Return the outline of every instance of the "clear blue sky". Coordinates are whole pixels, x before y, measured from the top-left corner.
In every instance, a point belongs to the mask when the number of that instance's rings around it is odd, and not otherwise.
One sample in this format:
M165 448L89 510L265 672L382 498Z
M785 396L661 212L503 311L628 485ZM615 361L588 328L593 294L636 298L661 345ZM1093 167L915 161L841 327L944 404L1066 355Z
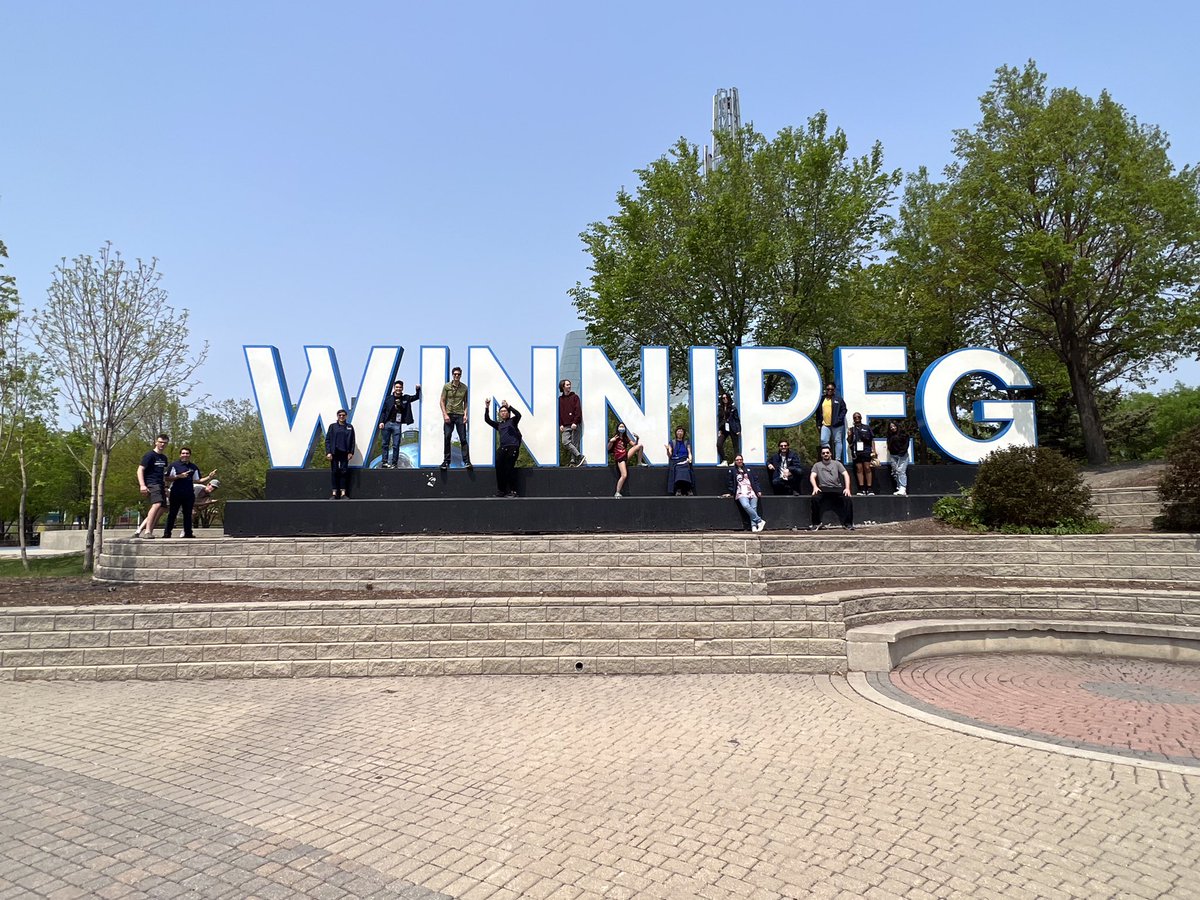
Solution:
M557 344L577 323L565 291L588 274L578 232L612 211L615 192L682 135L699 144L708 140L712 94L718 87L739 87L743 116L769 135L824 108L860 153L879 138L889 167L941 169L950 159L950 130L972 125L996 66L1035 59L1052 82L1094 94L1106 88L1138 118L1167 130L1177 166L1200 161L1198 25L1193 3L970 3L748 4L620 2L594 3L207 2L0 2L0 230L25 303L39 305L55 263L112 241L127 256L158 257L173 306L192 310L191 342L212 344L198 389L216 399L251 395L241 345L265 342L279 347L294 391L303 380L302 344L331 343L347 379L357 379L371 343L405 345L401 374L411 386L420 344L447 344L457 360L470 344L491 344L520 383L528 377L528 346ZM1200 367L1188 363L1177 377L1197 384Z

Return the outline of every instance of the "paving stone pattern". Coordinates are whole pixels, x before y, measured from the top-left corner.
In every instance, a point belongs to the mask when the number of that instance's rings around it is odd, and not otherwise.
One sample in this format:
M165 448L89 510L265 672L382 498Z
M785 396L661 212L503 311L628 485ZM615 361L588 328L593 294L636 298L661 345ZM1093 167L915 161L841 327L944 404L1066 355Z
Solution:
M983 740L909 719L862 699L838 677L786 675L590 679L499 678L0 684L0 897L261 897L669 898L1195 897L1200 879L1200 778L1076 758Z
M987 727L997 727L1007 733L1079 747L1200 767L1200 665L1145 660L1032 654L990 653L929 658L904 664L889 674L891 685L930 708L949 713L957 720Z

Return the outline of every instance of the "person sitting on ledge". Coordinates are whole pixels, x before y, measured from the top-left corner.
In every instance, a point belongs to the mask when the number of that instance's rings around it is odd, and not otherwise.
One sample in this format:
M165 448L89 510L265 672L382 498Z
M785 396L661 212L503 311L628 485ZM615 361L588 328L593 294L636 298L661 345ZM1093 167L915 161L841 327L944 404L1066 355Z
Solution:
M495 465L497 485L497 497L517 497L515 468L522 440L522 436L518 426L521 415L518 410L510 408L506 400L501 402L498 409L499 421L493 420L490 415L491 398L485 398L484 422L499 431L499 447L497 451Z
M778 451L769 459L767 467L770 476L774 493L778 495L786 495L799 494L803 463L795 452L791 451L789 441L781 440L778 445Z
M842 527L854 531L850 483L850 476L844 465L833 457L829 447L823 446L820 451L820 460L813 465L810 476L812 490L811 509L812 523L809 530L814 531L821 527L825 510L832 509L838 512Z
M614 499L622 498L622 490L627 480L628 475L627 460L635 453L642 450L642 445L635 441L631 440L626 426L623 422L619 422L615 434L608 440L608 449L612 452L614 461L619 475L616 485Z
M694 495L694 485L695 481L692 467L692 456L689 443L686 439L686 430L681 426L675 429L675 440L671 443L666 445L669 461L667 493L671 495Z
M762 493L756 474L745 465L743 456L739 454L735 456L734 463L728 473L728 492L725 496L733 496L749 518L751 531L757 533L765 529L766 522L758 513L757 505Z

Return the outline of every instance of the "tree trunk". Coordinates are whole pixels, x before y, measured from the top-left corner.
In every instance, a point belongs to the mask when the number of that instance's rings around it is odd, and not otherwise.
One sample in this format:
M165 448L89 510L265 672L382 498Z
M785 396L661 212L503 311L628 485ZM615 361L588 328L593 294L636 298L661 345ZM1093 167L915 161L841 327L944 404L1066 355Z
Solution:
M20 555L23 567L27 572L29 569L25 524L28 489L26 462L23 445L18 447L18 460L21 483L19 500L18 523Z
M98 485L97 479L98 471L98 461L99 449L94 447L90 476L89 504L84 557L84 571L92 571L94 567L96 534L98 517L96 504Z
M1066 358L1068 374L1079 416L1085 452L1089 463L1093 465L1108 464L1109 454L1094 390L1087 376L1083 362L1078 353L1077 348L1072 347Z
M104 536L103 515L106 478L110 460L111 448L101 449L100 469L97 490L97 499L98 521L95 538L95 552L97 559L103 549Z

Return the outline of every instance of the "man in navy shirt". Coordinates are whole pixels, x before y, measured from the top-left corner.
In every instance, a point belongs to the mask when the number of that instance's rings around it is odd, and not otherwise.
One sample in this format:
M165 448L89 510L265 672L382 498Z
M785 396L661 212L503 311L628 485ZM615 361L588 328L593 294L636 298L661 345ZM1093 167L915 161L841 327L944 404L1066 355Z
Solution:
M206 484L216 473L215 469L202 479L198 467L191 461L191 449L185 446L180 449L180 458L167 469L166 479L169 484L169 508L164 537L170 539L178 515L182 508L184 517L183 524L183 538L192 538L193 510L195 499L195 486Z
M151 506L146 517L139 525L134 537L153 538L158 518L166 501L165 492L165 472L169 461L163 452L169 441L167 434L160 434L155 440L153 448L145 453L137 469L140 494L150 500Z
M347 498L349 482L349 459L355 453L356 443L354 429L347 421L348 411L340 408L337 412L336 422L330 425L327 431L325 443L327 461L331 462L332 499Z

